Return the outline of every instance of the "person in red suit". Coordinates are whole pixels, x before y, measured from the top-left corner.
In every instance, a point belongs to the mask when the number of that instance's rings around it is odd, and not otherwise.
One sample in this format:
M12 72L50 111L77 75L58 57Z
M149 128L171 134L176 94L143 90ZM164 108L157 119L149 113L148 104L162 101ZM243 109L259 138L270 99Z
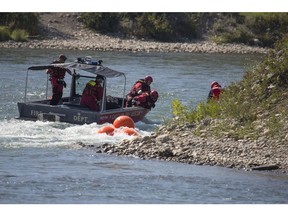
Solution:
M128 107L132 106L132 99L136 96L138 96L145 92L151 93L151 89L150 86L153 81L153 78L150 76L146 76L144 79L140 79L137 81L135 83L132 87L130 91L126 96L126 107Z
M211 99L218 100L220 97L222 91L221 86L218 82L214 81L211 84L211 88L208 95L208 100Z
M65 84L64 78L66 73L66 69L61 67L52 67L47 70L47 74L49 74L52 88L52 97L50 103L50 105L57 105L60 101L62 97L63 93L63 87L66 87L66 82ZM65 55L61 54L58 59L53 61L52 64L65 63L65 62L67 58Z
M141 95L135 96L132 100L132 105L136 106L140 106L150 110L155 107L155 103L157 102L159 95L157 91L156 90L152 90L150 93L146 92L142 93Z
M104 79L104 77L98 74L95 80L90 80L86 85L83 91L80 103L80 105L85 106L87 106L90 110L99 111L100 111L100 108L101 102L103 98L103 88L101 84L103 83Z

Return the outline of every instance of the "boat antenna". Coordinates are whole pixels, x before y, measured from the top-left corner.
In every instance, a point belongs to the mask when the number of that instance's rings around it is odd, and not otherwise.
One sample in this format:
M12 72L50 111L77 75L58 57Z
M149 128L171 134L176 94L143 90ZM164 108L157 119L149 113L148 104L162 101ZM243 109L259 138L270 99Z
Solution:
M27 93L28 77L28 74L29 70L28 68L26 75L26 79L25 90L24 100L25 104L26 102L27 97L26 99L27 95L26 97Z
M47 72L47 76L46 87L46 99L47 101L48 93L48 81L49 77L48 79L49 74Z

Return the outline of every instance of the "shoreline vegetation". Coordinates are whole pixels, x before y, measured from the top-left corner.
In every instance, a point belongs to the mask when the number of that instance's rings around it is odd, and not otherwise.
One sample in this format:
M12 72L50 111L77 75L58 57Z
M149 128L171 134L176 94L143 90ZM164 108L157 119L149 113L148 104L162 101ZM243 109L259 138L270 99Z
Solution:
M76 14L59 14L43 13L41 19L43 32L46 34L46 38L36 38L23 42L8 41L0 42L0 48L61 49L67 49L127 52L160 52L215 53L264 54L268 57L251 71L245 72L243 79L239 82L227 87L219 103L212 106L201 104L194 110L183 106L176 101L172 111L175 117L168 122L158 128L149 136L136 138L130 141L126 140L116 144L104 144L96 148L96 152L149 159L155 159L200 165L221 166L231 168L250 170L271 170L277 173L288 174L288 137L287 114L288 95L287 91L288 85L288 42L286 38L273 49L241 44L219 44L206 40L195 40L195 42L184 42L180 43L170 42L159 42L110 36L86 29L81 23L75 21ZM80 144L85 147L85 142Z
M237 20L244 19L249 16L250 22L246 21L253 29L256 21L253 15L242 15L238 13L124 13L28 13L24 14L18 13L0 13L0 48L28 48L51 49L91 50L102 51L137 52L185 52L189 53L193 52L206 53L240 53L245 54L252 53L267 54L271 46L262 46L265 44L271 44L275 36L261 39L261 36L249 31L243 27L243 21L239 24ZM265 28L272 21L278 23L278 28L285 24L281 20L282 16L273 19L269 15L264 21L258 20ZM6 23L7 26L1 26L1 22ZM265 14L259 17L267 17ZM277 36L282 34L278 33Z

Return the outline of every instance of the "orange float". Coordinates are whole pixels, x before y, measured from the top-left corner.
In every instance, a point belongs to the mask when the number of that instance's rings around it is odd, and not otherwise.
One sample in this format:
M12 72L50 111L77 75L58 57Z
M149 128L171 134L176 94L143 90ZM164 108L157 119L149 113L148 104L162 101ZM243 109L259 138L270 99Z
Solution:
M114 120L113 125L115 128L126 127L131 128L135 128L135 126L134 122L132 118L128 116L120 116L118 117Z
M112 125L108 125L104 126L97 131L97 133L106 133L108 135L113 136L114 134L115 127Z
M135 129L127 127L124 127L123 130L124 133L130 136L138 136L139 134Z

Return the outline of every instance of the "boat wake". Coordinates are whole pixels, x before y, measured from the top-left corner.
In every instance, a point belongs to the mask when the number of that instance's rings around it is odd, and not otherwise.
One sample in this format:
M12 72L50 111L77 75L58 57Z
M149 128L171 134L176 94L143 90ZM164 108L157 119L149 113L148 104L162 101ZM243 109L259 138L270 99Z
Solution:
M75 148L81 148L80 143L87 145L92 145L96 146L105 143L109 143L113 144L121 142L123 139L127 139L131 140L135 138L133 136L129 136L123 133L118 133L113 136L111 136L104 134L98 134L97 131L106 124L98 125L95 123L87 125L74 125L66 123L54 122L49 122L35 121L37 122L19 120L13 119L8 120L4 120L0 122L0 148L38 147L37 148L45 147L43 148L52 147ZM140 135L143 136L149 135L152 132L150 132L136 128Z

